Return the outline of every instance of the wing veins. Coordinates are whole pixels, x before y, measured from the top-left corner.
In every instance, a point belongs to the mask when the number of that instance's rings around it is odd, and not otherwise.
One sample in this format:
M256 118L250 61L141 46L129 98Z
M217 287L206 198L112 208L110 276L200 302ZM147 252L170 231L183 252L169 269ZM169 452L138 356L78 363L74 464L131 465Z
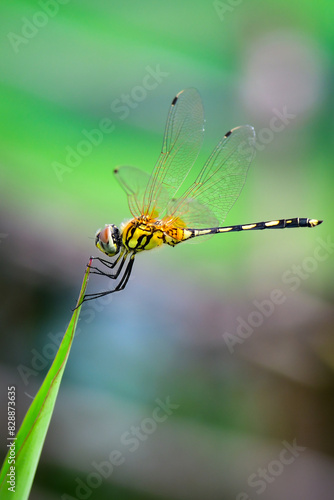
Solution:
M243 158L243 151L233 158L242 143L237 142L229 152L225 149L229 146L229 137L221 140L209 157L194 183L188 189L182 197L174 204L172 213L167 215L182 219L182 211L186 212L187 204L192 200L197 200L211 210L221 224L231 209L238 197L245 183L246 178L250 163L254 154L254 143L252 143L251 155L247 158ZM239 133L247 133L249 139L254 140L254 130L250 126L239 127ZM212 198L206 200L206 196L216 185L216 189L212 193ZM227 155L223 157L221 162L219 162L219 156L225 154L227 151ZM218 165L211 173L211 170L217 161ZM244 159L244 166L239 160ZM225 194L223 188L225 184Z

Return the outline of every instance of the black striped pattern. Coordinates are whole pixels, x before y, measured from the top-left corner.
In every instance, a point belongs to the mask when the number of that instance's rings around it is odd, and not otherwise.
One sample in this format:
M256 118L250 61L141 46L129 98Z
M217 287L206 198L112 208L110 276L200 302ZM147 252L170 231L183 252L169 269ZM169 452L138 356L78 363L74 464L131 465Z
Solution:
M194 230L188 229L193 233L193 237L205 235L229 232L249 230L277 229L291 228L302 227L314 227L324 222L321 220L305 218L292 218L290 219L285 219L266 221L242 225L238 225L222 227Z

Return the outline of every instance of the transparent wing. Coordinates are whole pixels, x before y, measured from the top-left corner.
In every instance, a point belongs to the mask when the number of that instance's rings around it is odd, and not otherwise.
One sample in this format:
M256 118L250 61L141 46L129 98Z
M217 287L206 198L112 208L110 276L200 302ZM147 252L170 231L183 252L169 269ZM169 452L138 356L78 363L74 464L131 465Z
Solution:
M166 211L168 200L173 198L189 172L197 157L202 144L204 129L204 112L200 96L196 89L190 88L182 91L173 99L167 120L161 153L150 178L142 201L141 213L155 217L160 216Z
M219 225L219 221L212 211L206 206L202 204L195 198L183 198L181 199L176 199L171 201L168 206L168 214L164 217L163 222L175 226L183 228L185 227L194 228L204 228L215 227ZM182 199L182 208L180 208L180 202Z
M231 129L218 144L212 153L195 181L182 198L173 201L169 206L168 215L165 220L173 224L181 221L189 228L211 227L206 225L211 214L217 221L221 225L238 197L244 185L249 167L255 153L255 132L253 127L247 125Z
M121 166L114 170L114 174L117 180L127 195L129 208L133 217L139 217L142 213L142 209L144 196L148 183L150 179L150 175L143 171L135 167L129 166ZM168 203L168 195L162 188L160 195L162 200L164 194L166 206Z

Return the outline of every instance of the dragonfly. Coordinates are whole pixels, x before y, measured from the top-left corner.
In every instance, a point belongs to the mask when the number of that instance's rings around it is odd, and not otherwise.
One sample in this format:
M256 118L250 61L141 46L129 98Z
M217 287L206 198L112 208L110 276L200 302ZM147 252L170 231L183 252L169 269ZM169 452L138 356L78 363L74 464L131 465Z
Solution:
M178 93L172 101L167 119L161 152L151 175L133 166L123 166L113 170L116 178L127 195L129 208L133 218L119 227L113 224L106 224L104 228L97 231L95 238L95 246L110 259L95 257L103 266L103 270L91 264L91 272L118 281L115 287L109 290L85 295L83 302L96 299L124 289L128 282L137 254L165 245L173 247L181 243L198 237L242 231L304 227L315 227L323 222L322 220L302 218L279 219L240 225L222 226L227 215L238 198L244 185L249 167L255 155L255 132L253 126L245 125L234 128L226 133L216 146L193 183L179 196L179 191L191 169L201 149L204 131L204 114L202 102L198 91L192 87Z

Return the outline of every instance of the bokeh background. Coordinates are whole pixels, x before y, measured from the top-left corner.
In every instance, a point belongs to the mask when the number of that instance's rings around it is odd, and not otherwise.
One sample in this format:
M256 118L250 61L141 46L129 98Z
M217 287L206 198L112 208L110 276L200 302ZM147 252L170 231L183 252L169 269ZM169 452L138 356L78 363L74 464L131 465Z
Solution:
M126 197L112 176L114 167L121 164L135 165L150 173L159 153L168 109L173 96L184 87L197 87L202 97L206 113L206 131L203 149L194 169L196 173L221 136L230 128L247 123L254 125L258 134L256 155L245 188L226 221L228 225L295 216L325 219L316 229L238 233L218 236L200 244L186 244L140 255L126 291L84 306L31 495L31 499L81 498L104 499L257 499L332 498L334 471L333 215L333 96L334 4L329 1L185 1L18 1L1 4L0 84L1 206L0 244L2 341L1 346L1 459L5 454L7 385L16 384L20 423L49 366L74 306L89 255L97 255L93 238L96 230L106 223L120 223L129 216ZM107 461L114 450L120 451L124 462L98 477L93 464ZM154 421L158 402L169 400L174 405L163 422ZM87 142L87 135L104 123L111 128L98 143ZM105 289L107 282L94 276L89 281L90 292ZM287 445L294 446L293 452L283 452Z

